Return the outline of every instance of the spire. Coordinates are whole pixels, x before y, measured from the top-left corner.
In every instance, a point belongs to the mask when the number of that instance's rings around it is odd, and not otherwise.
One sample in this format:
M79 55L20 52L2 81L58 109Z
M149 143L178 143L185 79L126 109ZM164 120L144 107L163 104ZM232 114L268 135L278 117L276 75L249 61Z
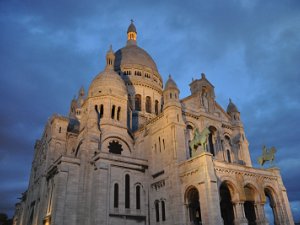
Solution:
M106 69L114 69L115 54L114 53L112 49L112 45L110 45L110 48L106 55Z
M134 26L133 21L131 18L131 23L128 28L127 31L127 44L132 44L136 45L137 33L135 25Z
M79 91L79 96L82 96L82 98L85 94L84 87L82 85Z

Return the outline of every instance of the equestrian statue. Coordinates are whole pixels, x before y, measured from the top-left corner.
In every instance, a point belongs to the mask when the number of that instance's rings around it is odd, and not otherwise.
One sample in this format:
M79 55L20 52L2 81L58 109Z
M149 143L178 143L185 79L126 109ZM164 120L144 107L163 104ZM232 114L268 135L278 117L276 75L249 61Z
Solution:
M194 136L192 140L190 141L189 146L191 150L191 157L195 156L195 154L199 145L201 145L204 152L207 148L207 139L210 132L208 128L204 128L202 132L200 134L198 128L196 128L194 132Z
M275 158L275 154L277 150L276 149L275 147L271 147L270 149L267 149L265 145L264 145L262 149L262 154L259 158L258 156L258 163L262 166L263 166L265 162L270 161L271 165L273 165L273 162Z

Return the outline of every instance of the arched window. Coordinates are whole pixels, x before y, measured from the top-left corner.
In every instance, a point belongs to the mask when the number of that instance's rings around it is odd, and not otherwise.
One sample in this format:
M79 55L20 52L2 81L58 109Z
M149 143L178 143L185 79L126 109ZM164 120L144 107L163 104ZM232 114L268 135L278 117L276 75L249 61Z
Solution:
M61 127L59 127L59 133L61 133Z
M227 160L230 164L231 163L231 159L230 150L225 151L227 152Z
M190 142L193 138L193 127L191 125L187 125L186 130L187 130L187 134L185 135L187 135L187 139L185 139L189 142L187 142L189 151L188 153L189 157L192 157L192 148L190 146Z
M117 114L117 119L119 122L120 118L121 107L118 107Z
M141 95L137 94L135 96L135 110L137 111L141 111Z
M129 209L130 207L130 177L127 173L125 176L125 208Z
M151 99L148 95L146 98L146 112L151 113Z
M161 201L161 206L162 210L161 208L162 212L162 221L165 221L166 220L165 209L165 201Z
M159 103L158 100L155 100L155 114L158 115L158 109L159 111L158 107Z
M102 103L100 106L100 118L103 118L104 111L104 107Z
M119 187L117 183L115 183L114 188L114 208L118 208L119 200Z
M208 142L209 152L214 156L215 156L214 145L214 139L217 129L215 127L211 126L209 128L210 133L208 138Z
M156 222L159 222L159 216L160 218L159 213L159 202L157 199L155 202L155 210L156 218Z
M111 114L111 118L114 119L115 113L115 105L113 105L112 108Z
M136 186L136 209L141 209L141 195L140 190L141 192L141 187L140 186Z

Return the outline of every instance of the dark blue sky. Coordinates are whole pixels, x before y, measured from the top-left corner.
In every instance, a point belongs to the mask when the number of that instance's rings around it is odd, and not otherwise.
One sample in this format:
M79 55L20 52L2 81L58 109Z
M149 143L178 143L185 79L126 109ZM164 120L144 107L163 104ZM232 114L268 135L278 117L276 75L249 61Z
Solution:
M54 113L67 114L71 100L82 85L87 89L94 76L104 68L105 54L111 43L115 51L126 44L126 32L130 19L134 19L138 34L138 45L148 51L155 61L165 82L168 75L171 73L181 90L181 97L189 96L189 84L193 78L200 78L200 73L205 72L207 77L215 87L217 100L225 109L230 96L238 107L245 127L254 166L258 167L255 159L260 155L262 145L276 146L278 150L276 164L280 168L296 222L300 220L300 183L299 179L300 159L300 68L300 1L294 0L242 0L184 1L180 0L168 1L91 1L1 0L0 5L0 88L1 92L0 117L1 122L0 131L0 211L12 215L15 202L22 192L27 189L35 140L41 137L47 119Z

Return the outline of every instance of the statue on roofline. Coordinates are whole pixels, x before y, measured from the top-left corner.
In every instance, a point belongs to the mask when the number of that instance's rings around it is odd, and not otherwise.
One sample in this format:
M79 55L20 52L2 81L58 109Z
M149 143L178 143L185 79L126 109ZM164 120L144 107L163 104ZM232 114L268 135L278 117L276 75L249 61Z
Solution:
M262 149L262 154L259 158L258 156L258 163L262 166L266 163L264 162L270 161L271 165L273 165L273 161L275 160L275 154L277 151L275 147L274 146L269 149L264 145Z

